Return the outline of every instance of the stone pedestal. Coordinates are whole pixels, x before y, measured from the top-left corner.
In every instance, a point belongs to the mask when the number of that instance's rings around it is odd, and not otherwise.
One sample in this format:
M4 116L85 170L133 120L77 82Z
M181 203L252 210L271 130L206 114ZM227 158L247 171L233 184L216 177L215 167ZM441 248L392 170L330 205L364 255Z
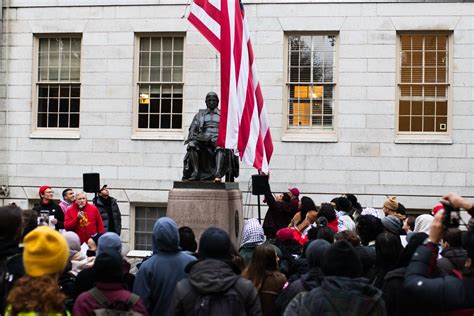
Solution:
M221 228L228 232L234 245L238 248L243 226L243 211L242 194L237 183L188 182L182 182L176 181L169 193L167 211L167 216L173 218L177 223L179 227L184 226L188 226L192 228L196 235L196 239L198 243L201 235L207 228L212 226Z

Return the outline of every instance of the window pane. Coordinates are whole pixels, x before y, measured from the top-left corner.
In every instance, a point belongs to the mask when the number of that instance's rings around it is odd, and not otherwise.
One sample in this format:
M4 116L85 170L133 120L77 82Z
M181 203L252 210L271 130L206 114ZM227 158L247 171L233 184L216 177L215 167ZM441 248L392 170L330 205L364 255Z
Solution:
M408 116L400 116L399 119L399 131L404 131L402 132L410 131L410 117Z
M446 132L447 130L447 117L436 117L436 131L439 132Z
M416 131L414 132L421 131L422 131L422 118L421 116L417 116L413 117L412 115L411 124L411 131Z
M426 132L434 132L435 130L434 125L435 127L435 117L433 116L426 116L423 118L424 122L423 131Z
M47 127L47 114L45 113L38 113L37 120L37 126L41 128L42 127Z

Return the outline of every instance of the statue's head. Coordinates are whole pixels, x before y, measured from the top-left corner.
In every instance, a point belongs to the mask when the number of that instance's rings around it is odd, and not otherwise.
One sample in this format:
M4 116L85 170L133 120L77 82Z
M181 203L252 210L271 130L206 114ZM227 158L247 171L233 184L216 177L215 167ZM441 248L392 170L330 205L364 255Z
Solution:
M219 103L219 99L216 93L214 92L209 92L206 96L205 102L208 109L213 110L217 108Z

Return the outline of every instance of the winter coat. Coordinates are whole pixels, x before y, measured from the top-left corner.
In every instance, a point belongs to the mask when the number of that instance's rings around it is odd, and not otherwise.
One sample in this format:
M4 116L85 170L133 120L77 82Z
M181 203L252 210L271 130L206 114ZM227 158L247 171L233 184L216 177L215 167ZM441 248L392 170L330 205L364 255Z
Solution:
M244 315L233 315L231 316L243 316L245 315L254 316L262 315L260 303L257 291L252 282L238 275L231 265L223 261L212 259L206 259L192 264L188 267L189 273L188 278L180 281L176 288L174 299L174 311L176 316L192 316L196 303L200 296L222 293L232 294L239 297L242 297L246 312Z
M464 248L460 248L449 247L442 250L441 253L442 258L437 260L437 265L440 270L445 274L450 274L453 269L461 271L464 269L465 264L467 257L467 252Z
M127 291L122 284L118 283L98 283L96 286L108 300L109 302L120 301L127 302L131 296L131 292ZM89 292L83 292L77 299L74 305L73 311L73 315L79 315L83 316L94 315L94 310L104 308ZM134 312L140 313L144 315L149 315L145 307L142 299L139 299L135 304L129 311Z
M269 194L265 194L265 200L269 208L268 209L264 219L263 226L264 231L267 238L276 238L276 233L279 229L287 227L294 215L295 211L290 203L285 201L276 201L274 197L271 193L267 193Z
M313 268L307 273L303 275L298 279L290 284L285 288L281 292L276 302L276 306L278 314L279 315L284 311L291 300L297 295L302 292L307 292L315 288L320 286L323 278L323 274L320 268Z
M0 265L3 270L4 260L10 258L7 265L6 269L8 273L13 276L12 283L9 289L10 291L12 288L14 283L20 278L25 275L25 273L22 258L22 253L23 249L19 247L18 242L9 240L0 240ZM0 315L2 315L4 310L7 307L2 305L4 303L0 298ZM5 287L1 286L0 289L0 297L7 297L8 293L3 293ZM5 280L1 280L2 284Z
M114 232L120 235L121 233L121 213L117 203L117 201L114 197L109 197L110 201L110 210L113 218L114 224L113 230L110 230L110 226L109 212L106 205L104 205L103 201L99 196L93 198L93 203L98 209L102 218L104 225L105 232Z
M178 230L175 223L170 218L163 218L156 223L153 229L153 255L141 265L136 276L133 292L142 298L150 315L163 315L165 316L173 314L172 299L177 282L186 277L185 268L188 263L196 260L196 258L181 251L179 247L179 237Z
M287 316L296 315L344 315L348 316L353 315L373 315L375 316L386 315L385 304L383 300L381 291L368 284L366 279L362 278L351 278L331 276L324 279L320 287L315 288L309 292L298 294L288 305L283 315Z
M465 277L462 279L451 275L433 278L428 274L436 267L436 260L438 253L438 246L431 243L418 247L406 271L404 285L409 294L418 302L419 306L423 306L427 309L438 311L448 311L459 310L469 308L474 308L474 277Z
M259 291L259 296L261 304L262 314L265 316L270 316L277 315L277 311L275 303L279 294L280 294L284 286L287 281L285 276L281 273L277 271L272 272L267 272Z
M93 288L96 284L94 271L91 267L86 269L84 269L77 274L74 291L74 298L77 298L81 294ZM122 261L122 267L123 283L124 289L131 291L133 290L134 283L135 277L133 274L129 273L131 266L124 258Z
M104 227L102 219L98 210L94 205L88 203L82 211L85 213L85 217L79 221L78 214L80 211L78 204L76 202L68 208L64 222L64 226L66 230L75 232L79 236L81 244L85 242L86 244L90 237L96 234L104 234Z
M404 283L406 267L402 267L391 271L386 274L383 285L382 290L388 316L428 316L430 313L423 309L412 296L408 294L404 287Z
M63 211L60 206L55 203L51 200L50 203L46 204L41 203L37 205L34 206L33 210L35 210L39 216L41 211L44 210L48 210L50 214L50 216L52 215L58 221L55 225L55 230L64 229L65 216Z

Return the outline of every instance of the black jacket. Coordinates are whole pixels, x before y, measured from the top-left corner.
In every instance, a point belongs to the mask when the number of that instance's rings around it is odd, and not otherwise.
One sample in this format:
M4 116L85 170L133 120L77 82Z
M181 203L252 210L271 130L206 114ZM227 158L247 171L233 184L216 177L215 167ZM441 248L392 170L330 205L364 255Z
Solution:
M260 301L257 291L252 282L238 275L231 265L223 261L212 259L192 262L185 269L189 271L188 278L179 281L175 291L174 299L175 315L193 315L195 305L200 296L225 293L230 293L243 299L243 303L246 311L245 315L254 316L262 315ZM232 315L236 316L242 315Z
M454 276L447 276L431 278L429 274L436 266L436 259L438 252L438 247L431 243L418 247L406 271L404 285L409 294L418 302L419 306L424 306L426 310L443 311L450 311L474 307L474 277L464 277L462 280Z
M265 196L265 201L269 207L265 216L264 221L262 226L264 230L265 235L269 238L275 238L277 231L282 228L286 228L289 224L294 215L294 211L292 207L290 202L282 201L276 201L272 193L266 193Z
M412 296L408 294L404 287L404 283L406 267L401 267L386 273L383 285L382 290L388 316L418 316L429 315L430 313L420 307L417 301Z
M321 284L323 278L323 274L320 268L313 268L307 273L303 275L298 279L290 284L285 288L283 290L276 301L277 309L281 314L284 311L289 302L298 294L302 292L306 292L311 290L317 287Z
M462 248L457 248L449 247L442 250L441 254L442 258L438 259L437 264L438 268L445 274L450 274L453 269L461 271L463 270L467 257L467 251Z
M33 209L37 212L39 217L41 211L44 210L48 210L50 213L51 216L52 214L57 221L55 225L55 230L64 229L64 213L60 206L52 201L49 202L51 203L45 204L41 203L37 205L35 205Z
M112 197L109 197L110 201L110 208L108 211L108 206L105 205L100 197L96 196L93 200L93 204L97 207L101 215L104 224L104 228L105 232L114 232L120 235L121 233L121 213L117 203L116 199ZM112 214L114 223L114 229L110 231L109 211Z
M3 298L7 297L8 293L3 293L5 288L5 292L9 292L13 286L14 283L20 278L25 275L24 267L22 260L22 253L23 249L19 247L18 242L14 241L6 240L0 240L0 269L4 270L3 269L4 265L6 266L6 273L12 275L12 282L8 285L3 283L5 280L0 280L2 285L0 288L0 315L2 315L4 310L5 306L3 306Z
M284 313L285 316L301 315L335 315L356 316L365 315L382 316L386 315L385 305L383 300L381 291L368 284L366 279L362 278L351 278L330 276L332 277L325 277L320 287L315 288L309 292L298 294L288 305Z

